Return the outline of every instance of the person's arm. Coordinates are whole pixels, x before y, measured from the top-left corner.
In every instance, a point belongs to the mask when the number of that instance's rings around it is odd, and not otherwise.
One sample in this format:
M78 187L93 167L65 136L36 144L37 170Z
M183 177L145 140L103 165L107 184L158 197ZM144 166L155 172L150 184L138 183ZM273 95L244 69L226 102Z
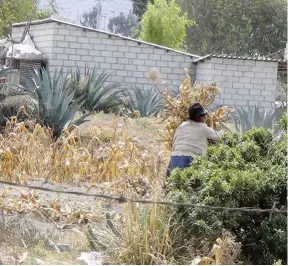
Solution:
M214 144L214 142L218 142L223 135L223 131L217 131L207 126L205 131L207 139L213 142Z

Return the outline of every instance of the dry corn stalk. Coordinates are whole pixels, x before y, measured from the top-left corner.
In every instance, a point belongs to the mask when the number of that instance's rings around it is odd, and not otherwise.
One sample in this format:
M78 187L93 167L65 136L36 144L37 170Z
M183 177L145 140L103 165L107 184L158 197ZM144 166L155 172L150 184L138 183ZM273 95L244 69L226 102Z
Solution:
M231 265L238 264L242 263L239 260L241 253L241 243L235 242L235 238L232 234L228 232L224 232L222 238L220 238L216 239L216 243L214 244L212 249L210 253L206 256L201 258L197 258L193 261L192 265Z
M150 181L157 178L164 169L164 155L158 151L152 152L151 147L155 144L149 143L146 147L134 136L129 137L123 126L116 121L113 128L99 127L95 127L84 136L75 129L71 132L67 129L61 137L55 142L52 137L51 130L29 121L14 124L8 123L3 135L0 135L0 173L3 180L7 179L11 181L24 182L28 180L32 177L36 177L54 182L69 182L73 183L84 182L96 183L115 182L115 189L126 191L127 186L127 179L134 181L140 178L146 177Z
M215 83L207 85L199 85L191 86L191 78L188 73L188 69L183 69L186 76L180 88L179 93L176 97L171 94L167 88L165 92L163 92L163 96L166 102L164 117L167 122L164 132L164 140L166 143L166 148L170 151L172 150L172 146L174 134L177 127L188 118L188 108L194 103L199 102L207 109L208 113L207 125L212 128L218 130L221 126L221 122L227 121L228 117L229 110L227 107L223 107L219 108L216 112L213 112L208 109L207 108L213 104L216 96L220 94L220 90L216 87Z

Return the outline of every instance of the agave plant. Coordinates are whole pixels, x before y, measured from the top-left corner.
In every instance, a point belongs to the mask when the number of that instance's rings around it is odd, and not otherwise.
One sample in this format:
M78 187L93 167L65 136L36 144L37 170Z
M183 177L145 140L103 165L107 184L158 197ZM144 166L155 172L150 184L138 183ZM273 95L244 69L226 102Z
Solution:
M4 68L0 66L0 79L3 78L4 78L8 75L6 74L9 74L11 70L12 69ZM2 90L5 85L6 84L1 84L0 82L0 91L2 91Z
M18 73L18 70L9 68L7 67L4 68L4 67L0 65L0 78L6 78L10 75L14 73ZM15 84L12 85L16 86Z
M240 108L236 108L238 114L238 118L236 115L234 116L235 126L236 130L239 131L245 132L253 128L254 127L260 127L272 129L274 124L275 118L275 113L276 111L277 110L273 109L269 111L265 110L262 113L259 108L260 107L254 106L254 108L248 107L246 111L246 109L242 107Z
M0 68L0 78L5 77L6 77L7 74L12 71L11 69L2 67L1 65Z
M76 91L75 96L76 98L86 93L87 97L86 101L83 106L84 110L93 111L116 112L122 102L120 97L123 91L119 89L121 85L117 83L110 85L104 86L111 74L106 73L103 71L98 76L96 67L91 73L86 67L85 69L83 78L80 72L79 68L77 68L76 73L73 74L70 86L76 87Z
M126 110L128 114L132 114L132 115L136 114L138 116L144 117L148 117L157 116L163 108L163 102L161 94L153 87L149 90L144 90L137 86L132 86L131 92L133 93L126 92Z
M0 125L5 127L7 121L9 121L11 117L17 118L17 122L34 117L37 113L36 107L29 96L27 92L20 90L20 85L10 84L6 82L0 85ZM4 68L0 66L0 78L5 78L10 74L17 71L9 68Z
M64 130L69 126L73 124L78 125L84 122L87 115L80 117L81 118L73 122L73 120L77 112L86 101L87 95L84 94L74 99L75 89L69 86L70 79L68 74L65 76L62 68L59 72L55 70L53 77L48 69L42 69L41 74L39 70L34 69L34 76L26 81L31 98L37 103L39 110L39 122L43 125L52 128L55 138L59 137Z

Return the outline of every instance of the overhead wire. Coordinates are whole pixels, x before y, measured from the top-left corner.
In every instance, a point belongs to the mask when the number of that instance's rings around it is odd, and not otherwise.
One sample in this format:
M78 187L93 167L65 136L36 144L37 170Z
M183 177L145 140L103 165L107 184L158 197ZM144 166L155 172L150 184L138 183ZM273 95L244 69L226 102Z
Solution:
M100 198L109 200L113 200L119 203L136 203L145 204L162 205L174 207L200 208L218 211L230 211L228 212L234 211L256 213L269 213L270 215L275 214L287 214L287 210L281 208L280 210L276 208L276 203L275 201L271 209L262 209L251 207L225 207L219 206L203 205L187 203L177 203L165 201L157 201L149 200L135 199L127 198L123 196L116 196L101 194L92 194L83 192L51 189L37 186L27 185L24 184L5 181L0 181L0 183L5 185L25 188L43 191L61 194L67 194L79 196L85 196L89 197Z

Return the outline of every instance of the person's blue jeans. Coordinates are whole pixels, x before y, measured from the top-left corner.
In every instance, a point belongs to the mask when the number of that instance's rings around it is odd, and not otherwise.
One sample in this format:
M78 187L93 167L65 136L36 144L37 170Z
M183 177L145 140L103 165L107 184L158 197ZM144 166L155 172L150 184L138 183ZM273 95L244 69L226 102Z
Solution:
M172 171L176 168L182 169L186 168L191 167L193 158L190 156L171 156L170 162L167 170L166 177L169 177Z

